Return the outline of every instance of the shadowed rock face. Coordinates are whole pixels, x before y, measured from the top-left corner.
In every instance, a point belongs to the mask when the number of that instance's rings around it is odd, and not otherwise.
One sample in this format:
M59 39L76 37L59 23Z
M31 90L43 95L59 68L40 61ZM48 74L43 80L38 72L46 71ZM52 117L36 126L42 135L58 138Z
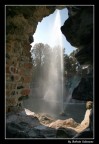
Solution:
M61 28L62 33L64 34L66 38L70 43L73 46L78 48L78 51L75 56L76 57L78 62L82 65L93 65L93 7L91 6L81 6L77 7L75 6L73 7L67 7L68 9L69 18L66 20L64 24ZM85 100L85 101L89 100L93 100L93 72L89 75L91 76L87 75L85 77L81 79L81 81L78 86L74 89L72 96L74 99L81 100Z
M91 76L90 78L88 77L84 78L82 78L79 84L74 90L72 94L72 98L79 100L88 101L90 100L93 101L93 79Z
M70 9L70 7L68 8L69 12L69 17L65 22L63 26L61 28L62 33L64 34L66 38L70 43L73 46L77 47L79 50L79 51L76 55L76 57L80 64L92 64L93 62L93 7L89 6L83 7L81 6L80 8L79 6L77 10L76 7L72 7ZM75 13L74 11L75 9Z

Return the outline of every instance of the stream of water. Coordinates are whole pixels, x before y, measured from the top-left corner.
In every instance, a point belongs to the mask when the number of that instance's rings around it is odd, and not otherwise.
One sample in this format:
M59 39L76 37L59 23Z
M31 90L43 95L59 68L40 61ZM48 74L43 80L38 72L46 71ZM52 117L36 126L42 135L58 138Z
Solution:
M48 74L48 80L47 78L48 84L48 85L45 90L44 101L48 102L51 107L53 107L53 111L57 105L57 101L59 103L61 103L60 110L60 112L63 112L64 111L63 106L63 81L64 83L63 74L64 67L63 64L63 53L62 40L61 29L60 31L61 23L61 19L59 10L57 10L55 19L53 28L52 29L51 34L52 32L52 36L51 40L56 42L56 46L60 47L58 49L59 58L58 56L58 61L57 63L57 58L54 56L58 54L55 54L56 50L55 48L52 48L53 54L51 56L51 62L49 66L50 68L50 70ZM54 39L53 36L53 35L55 35Z

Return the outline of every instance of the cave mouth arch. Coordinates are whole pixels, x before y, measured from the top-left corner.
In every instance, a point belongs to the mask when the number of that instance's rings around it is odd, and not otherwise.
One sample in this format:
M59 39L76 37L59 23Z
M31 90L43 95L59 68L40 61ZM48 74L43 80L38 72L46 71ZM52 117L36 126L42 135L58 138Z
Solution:
M10 7L7 14L8 14L7 21L7 34L9 33L9 35L7 35L7 48L6 54L7 70L7 78L6 76L7 84L7 89L6 93L7 103L7 107L5 108L12 108L12 112L13 111L17 109L15 109L18 105L21 106L21 100L23 101L23 97L25 97L27 96L29 92L29 88L28 85L30 82L30 76L31 74L29 73L31 68L31 63L29 52L29 43L28 40L27 42L28 36L31 32L32 31L27 19L29 19L28 16L26 9L23 10L23 9L20 10L21 6L19 9L15 8L12 9L14 10L10 10L13 8ZM12 63L15 64L14 67L17 63L17 69L14 69L13 66L10 72L9 69L10 71L9 65L11 66ZM18 74L20 75L20 83L17 84L22 84L20 85L16 85L16 82ZM11 72L17 72L17 75L14 75L14 73L9 73ZM8 122L7 124L9 124L9 123L9 119L8 118L6 122ZM85 7L84 6L83 10L87 11ZM23 12L23 14L19 14L18 16L18 11L19 13ZM39 18L42 19L42 18L44 15ZM23 123L24 127L26 123ZM24 96L22 97L20 99L20 96ZM29 9L27 8L27 10L31 10ZM29 11L30 13L31 15L31 11ZM13 129L13 125L12 123L12 127ZM77 114L76 119L78 116ZM9 125L8 126L7 128L9 128ZM22 11L26 10L25 11L25 12ZM24 25L24 26L22 25L23 23ZM11 109L10 109L9 113L11 110ZM18 116L19 115L15 116L18 117ZM26 33L23 32L25 31ZM21 55L18 54L20 53ZM20 103L17 102L19 102L20 100ZM39 21L38 19L37 21ZM27 71L28 69L28 73ZM85 19L85 16L84 17ZM15 76L17 77L14 77ZM48 108L48 105L47 106ZM80 112L81 114L81 111Z
M47 32L48 29L50 29L54 26L52 24L54 24L56 13L57 10L56 9L55 12L47 17L46 17L39 23L38 24L37 28L34 35L36 35L36 32L41 30L42 31L37 33L40 33L36 36L32 36L34 37L34 41L33 43L35 44L31 44L33 49L33 46L37 43L43 43L42 40L43 35L45 34L46 37L48 36L51 30ZM64 48L66 44L66 48L71 49L69 50L71 51L67 50L68 52L68 56L73 50L77 49L73 47L68 43L70 42L67 42L63 34L61 34L63 38L64 46ZM66 19L67 17L68 19L68 11L66 8L62 10L58 10L58 11L62 11L60 12L62 17L63 17L63 22L62 20L61 26L63 25ZM25 101L24 102L24 106L28 107L28 109L30 105L30 109L32 110L33 109L32 106L33 108L32 104L29 105L29 100ZM40 108L40 100L38 100L37 108L35 108L37 106L34 106L34 112L35 110L36 112L39 106ZM45 43L44 39L43 37L43 40L45 44L46 44L50 38L52 41L51 37L52 37L51 35L49 39L49 37L47 38L44 38L47 39ZM35 91L36 91L36 94L40 96L40 93L33 89L32 92ZM34 79L33 85L36 87L36 83L37 84ZM34 105L37 103L35 99L34 100ZM64 16L66 13L66 18L64 18ZM48 27L48 24L52 26L50 27ZM40 25L45 25L42 27L40 27ZM41 105L47 105L47 103L45 104L45 103ZM30 103L32 102L32 98L30 101ZM43 108L44 109L46 109L47 106ZM44 26L46 25L47 27L45 28ZM52 19L54 20L52 22L51 18ZM55 36L54 34L53 39ZM53 109L50 110L53 111ZM41 39L38 38L40 37ZM68 101L70 100L69 98ZM51 20L51 23L50 22ZM47 33L47 36L46 34ZM49 44L50 46L50 43ZM66 54L66 51L65 52Z
M26 7L22 8L24 7L21 7L20 8L18 7L16 5L15 9L13 6L13 9L10 5L10 8L7 9L7 15L10 15L11 16L9 20L9 17L6 18L8 18L7 25L7 32L8 30L10 34L11 33L11 35L8 36L9 37L10 37L9 39L11 40L11 36L12 34L12 40L14 37L14 39L18 39L20 42L20 38L22 37L19 36L20 34L20 32L23 32L26 27L27 27L28 23L26 20L27 19L27 15L25 11L24 11ZM25 40L22 42L22 46L21 44L19 46L17 43L13 44L12 49L14 46L14 52L17 53L18 51L18 47L21 47L21 55L24 55L24 57L21 58L21 60L23 60L26 54L27 53L27 49L26 51L23 51L22 47L23 47L23 43L26 43L24 44L26 48L28 44L26 41L27 40ZM21 26L22 23L19 22L19 19L21 22L21 19L23 23L24 21L24 27L25 28L21 29L23 25ZM11 94L13 95L18 94L14 92L16 91L12 91ZM9 58L10 53L7 51L8 52L7 54L7 58ZM23 75L21 80L24 81L25 81L25 76L24 78ZM18 11L21 13L22 12L23 14L20 14L18 17ZM11 80L13 81L14 79L12 75L11 76ZM7 47L9 48L10 47L9 43ZM27 37L27 36L26 34L26 38L25 36L24 39L28 38ZM19 66L23 64L21 64L16 67L21 67ZM28 9L30 7L27 7L27 11ZM29 30L32 28L30 26ZM27 65L23 65L26 67L27 67ZM28 90L26 93L27 93L30 91ZM32 7L31 8L29 12L31 11ZM22 31L19 31L19 29L22 30ZM26 33L28 34L31 32L29 31L30 32ZM15 31L16 37L14 34ZM20 12L19 10L21 8L21 10ZM21 93L23 94L26 92ZM9 63L7 60L8 64L9 64ZM16 18L15 16L16 13ZM22 36L23 36L25 35L21 35ZM6 33L8 34L8 32ZM28 67L30 67L29 65ZM12 9L12 12L11 10ZM27 59L28 61L28 58ZM9 68L8 69L9 71ZM17 101L16 102L17 104Z
M50 9L46 6L41 7L29 6L20 6L14 5L16 6L6 6L6 29L7 39L6 52L7 52L6 56L6 60L7 66L6 64L7 74L6 78L7 84L7 104L6 102L7 106L6 107L7 111L13 110L14 105L16 107L17 107L21 105L21 100L25 97L23 96L28 96L29 90L29 82L31 78L31 71L28 71L28 78L27 75L26 76L27 72L25 74L24 72L31 68L31 61L29 49L30 49L29 44L29 40L28 36L32 34L34 31L36 26L35 26L33 31L33 24L31 24L36 16L38 16L37 19L37 21L35 23L39 21L44 17L46 12L47 12L46 16L53 12L52 11L51 9L51 12L46 11L47 8ZM39 18L39 12L43 10L44 7L44 12L41 16L41 18ZM15 86L14 82L17 81L17 83ZM9 87L11 86L11 88L9 91ZM32 11L34 13L32 16ZM32 17L34 18L32 20L31 16ZM25 91L25 87L26 85L26 89ZM54 10L57 9L56 7ZM12 59L12 60L9 59L13 58ZM53 9L52 6L51 8ZM20 57L19 55L20 52ZM12 96L14 95L15 97ZM21 91L22 89L22 93ZM20 78L17 78L18 77ZM24 84L25 83L27 84Z

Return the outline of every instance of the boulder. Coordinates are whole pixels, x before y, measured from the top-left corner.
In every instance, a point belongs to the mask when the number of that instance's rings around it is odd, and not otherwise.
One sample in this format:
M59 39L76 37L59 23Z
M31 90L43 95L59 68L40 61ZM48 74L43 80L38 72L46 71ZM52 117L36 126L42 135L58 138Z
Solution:
M36 116L37 114L34 113L27 109L26 109L24 110L23 110L19 112L15 113L11 112L12 113L7 114L6 121L6 138L52 138L56 137L56 129L52 128L47 127L49 126L43 125L42 124ZM45 119L46 121L46 118ZM47 119L48 121L48 118ZM42 119L41 120L42 122Z

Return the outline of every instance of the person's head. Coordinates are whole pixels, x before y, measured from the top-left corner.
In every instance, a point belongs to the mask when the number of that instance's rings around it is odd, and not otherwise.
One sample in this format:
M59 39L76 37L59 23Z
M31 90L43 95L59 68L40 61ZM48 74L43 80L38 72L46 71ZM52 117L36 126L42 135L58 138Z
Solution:
M92 109L93 105L93 102L91 101L87 101L86 104L86 109Z

